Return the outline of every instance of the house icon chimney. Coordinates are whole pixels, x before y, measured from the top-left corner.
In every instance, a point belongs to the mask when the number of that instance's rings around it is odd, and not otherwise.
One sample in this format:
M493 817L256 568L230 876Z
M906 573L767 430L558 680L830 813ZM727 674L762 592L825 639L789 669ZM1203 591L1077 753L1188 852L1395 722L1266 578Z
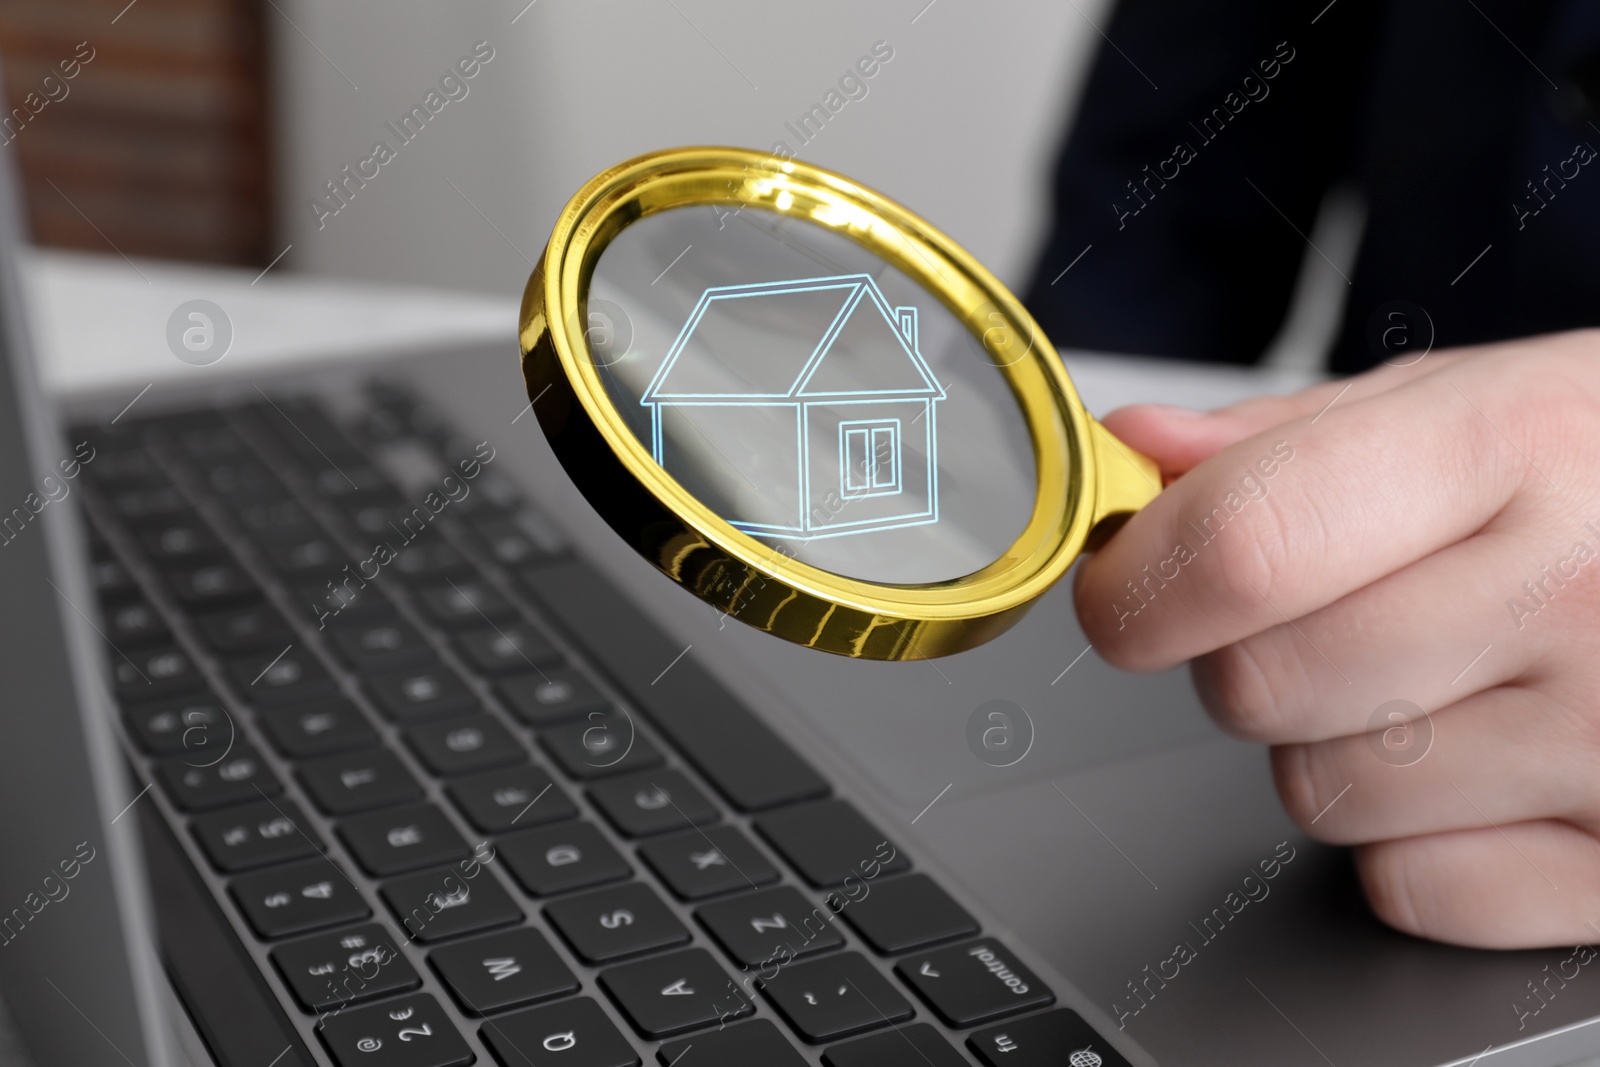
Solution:
M920 353L918 342L918 309L914 306L904 306L895 308L895 313L899 324L900 332L913 352Z

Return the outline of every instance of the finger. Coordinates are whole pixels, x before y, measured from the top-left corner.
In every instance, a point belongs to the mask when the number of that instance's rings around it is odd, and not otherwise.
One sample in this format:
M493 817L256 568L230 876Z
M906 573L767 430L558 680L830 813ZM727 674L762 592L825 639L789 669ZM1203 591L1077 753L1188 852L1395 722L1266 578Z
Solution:
M1305 417L1246 439L1207 460L1133 517L1078 570L1075 591L1080 622L1104 659L1131 669L1162 669L1308 613L1479 530L1512 499L1526 474L1525 455L1532 443L1509 447L1499 428L1517 431L1519 416L1486 384L1476 405L1464 399L1476 383L1467 374L1426 377L1361 401L1335 406L1315 425Z
M1562 559L1573 546L1573 535L1560 523L1560 540L1540 543L1491 528L1364 587L1289 624L1280 623L1196 659L1192 666L1196 687L1209 713L1232 735L1269 744L1316 741L1367 732L1374 709L1399 696L1416 706L1417 713L1437 711L1472 694L1513 680L1560 648L1559 642L1514 640L1521 620L1506 607L1511 575L1538 574L1539 563Z
M1279 745L1272 750L1273 776L1287 812L1305 832L1328 843L1351 844L1508 824L1540 818L1577 817L1596 808L1600 789L1594 781L1592 731L1535 689L1504 687L1475 695L1440 712L1394 723L1367 733L1308 744Z
M1404 367L1382 366L1353 378L1329 381L1286 395L1256 396L1211 412L1158 404L1131 405L1112 412L1100 420L1112 433L1134 449L1156 460L1166 478L1176 478L1229 445L1288 421L1307 416L1315 417L1335 404L1374 396L1448 364L1456 354L1438 356L1433 363L1422 362Z
M1600 883L1600 841L1571 823L1543 820L1377 843L1358 848L1355 861L1368 899L1378 917L1395 928L1422 938L1475 947L1509 949L1588 944L1598 936L1593 914L1584 908L1594 897L1584 889Z

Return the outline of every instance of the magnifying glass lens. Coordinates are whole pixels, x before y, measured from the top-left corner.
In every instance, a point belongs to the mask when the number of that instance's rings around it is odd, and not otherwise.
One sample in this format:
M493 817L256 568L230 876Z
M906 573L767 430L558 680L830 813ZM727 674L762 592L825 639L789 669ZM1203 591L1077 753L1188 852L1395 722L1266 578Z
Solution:
M988 567L1015 542L1034 509L1037 480L1030 433L1001 366L1005 345L986 348L976 331L906 274L854 240L805 218L749 208L691 206L663 210L628 224L613 237L595 264L584 310L586 350L618 414L666 473L731 525L796 560L843 577L897 586L949 581Z

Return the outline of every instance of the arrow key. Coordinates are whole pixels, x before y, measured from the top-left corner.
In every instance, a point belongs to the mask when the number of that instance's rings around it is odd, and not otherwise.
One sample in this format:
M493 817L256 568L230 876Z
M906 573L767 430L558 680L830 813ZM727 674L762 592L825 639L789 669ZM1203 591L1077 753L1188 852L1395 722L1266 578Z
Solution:
M601 975L599 982L645 1038L656 1039L752 1014L754 1009L747 995L733 982L707 951L694 948L611 969Z

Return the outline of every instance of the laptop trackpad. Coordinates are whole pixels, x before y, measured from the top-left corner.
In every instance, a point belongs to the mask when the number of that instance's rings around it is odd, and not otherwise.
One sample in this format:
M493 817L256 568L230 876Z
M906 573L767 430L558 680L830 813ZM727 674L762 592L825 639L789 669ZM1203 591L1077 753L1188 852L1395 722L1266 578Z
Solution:
M763 635L740 633L750 658L800 713L894 802L920 805L950 784L949 798L987 793L1157 751L1216 740L1222 736L1201 710L1185 668L1154 675L1133 675L1109 667L1087 644L1074 615L1069 577L1041 600L1016 628L985 646L950 658L891 664L846 660L784 645ZM744 629L728 621L728 631Z

